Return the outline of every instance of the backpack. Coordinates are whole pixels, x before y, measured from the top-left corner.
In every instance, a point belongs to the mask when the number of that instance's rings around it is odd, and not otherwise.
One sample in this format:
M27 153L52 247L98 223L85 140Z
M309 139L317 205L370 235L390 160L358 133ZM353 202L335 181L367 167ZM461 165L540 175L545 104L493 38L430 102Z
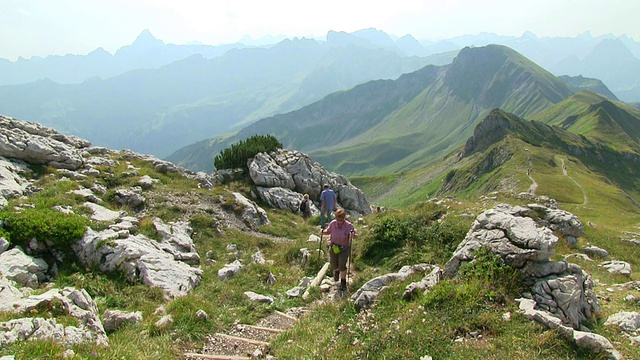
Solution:
M300 205L300 211L302 212L306 212L308 206L308 202L307 200L303 200Z

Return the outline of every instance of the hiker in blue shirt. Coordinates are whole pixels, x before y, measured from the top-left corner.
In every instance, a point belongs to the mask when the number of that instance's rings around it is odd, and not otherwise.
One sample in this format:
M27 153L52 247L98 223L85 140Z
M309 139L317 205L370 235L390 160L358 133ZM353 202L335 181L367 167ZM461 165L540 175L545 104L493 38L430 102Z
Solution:
M320 197L321 205L321 211L320 216L321 228L325 229L326 226L332 219L331 213L337 209L337 198L335 192L330 188L329 184L324 184L322 193Z

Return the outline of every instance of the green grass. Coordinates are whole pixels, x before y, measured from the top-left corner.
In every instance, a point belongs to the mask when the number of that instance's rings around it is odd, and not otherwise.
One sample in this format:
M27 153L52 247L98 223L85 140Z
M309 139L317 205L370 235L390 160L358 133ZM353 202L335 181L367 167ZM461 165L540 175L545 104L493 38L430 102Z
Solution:
M153 187L155 208L147 209L139 231L152 238L158 237L150 222L156 216L170 222L187 216L194 231L193 239L202 260L203 280L196 289L184 297L167 301L161 290L126 281L122 274L102 274L69 261L62 265L54 286L84 288L96 301L101 315L106 309L141 311L144 321L120 329L109 335L109 348L101 348L91 345L71 345L78 359L179 359L183 352L200 349L207 340L206 335L228 329L238 323L253 324L271 312L301 306L309 307L309 314L295 326L272 341L272 348L278 359L307 359L324 358L347 359L416 359L427 354L437 359L558 359L590 359L594 357L563 340L558 334L524 318L517 310L517 285L494 263L467 270L462 278L443 281L428 293L406 301L400 297L406 285L422 277L416 274L405 281L390 284L380 295L373 310L356 310L350 301L314 304L322 295L314 290L308 300L286 298L284 294L306 276L315 276L325 259L314 257L306 268L301 267L299 251L305 247L315 250L318 243L306 243L310 234L317 234L317 219L308 220L287 211L266 208L271 224L258 229L259 234L227 229L221 225L213 206L221 206L233 214L231 190L247 193L251 187L241 182L209 191L197 188L195 183L172 174L159 174L145 161L131 160L138 169L138 176L123 174L131 170L122 164L104 170L114 174L108 179L84 180L83 187L99 182L111 190L132 186L143 173L162 180ZM476 215L499 202L524 205L528 201L514 196L531 185L527 172L539 185L537 193L557 198L560 207L578 215L585 225L585 234L574 249L560 244L557 257L578 251L589 243L609 250L612 258L630 262L634 268L640 267L638 250L634 245L620 240L621 230L637 231L640 213L629 196L602 175L593 171L579 159L531 145L514 137L508 139L504 149L511 151L509 159L497 167L483 170L480 164L488 159L482 153L454 162L449 159L422 169L395 175L353 178L353 183L365 190L374 205L387 206L387 211L366 216L364 225L355 224L360 234L353 246L354 290L371 279L409 264L424 262L443 266L472 224ZM30 198L10 200L12 206L34 203L36 207L64 204L79 212L84 200L67 192L78 187L74 182L58 180L44 168L36 185L44 189ZM640 357L639 351L619 331L602 325L607 316L618 311L638 311L638 304L623 301L626 292L616 291L602 301L603 311L590 326L611 339L628 358ZM13 344L0 350L0 355L14 355L18 358L61 359L66 348L50 341L32 341ZM595 263L576 259L577 263L603 285L595 290L604 293L603 286L637 280L637 274L625 277L611 275ZM218 280L217 270L238 258L245 266L239 274L225 281ZM162 316L156 312L161 305L174 320L173 328L161 331L153 325ZM253 304L242 294L252 291L275 298L272 304ZM251 255L259 248L267 264L252 264ZM442 188L450 181L468 185L446 192ZM207 321L198 321L194 315L201 309L208 313ZM41 316L55 316L55 309L42 309ZM5 321L19 315L1 313L0 320ZM266 280L270 273L276 278L276 284L268 285ZM225 250L231 243L238 247L237 254ZM564 160L569 175L563 175L560 160ZM489 194L496 197L495 201L479 200ZM503 313L511 313L511 321L504 320ZM426 201L439 196L439 204ZM470 338L471 333L481 334L482 338ZM92 227L105 225L92 222ZM62 316L60 321L73 321Z

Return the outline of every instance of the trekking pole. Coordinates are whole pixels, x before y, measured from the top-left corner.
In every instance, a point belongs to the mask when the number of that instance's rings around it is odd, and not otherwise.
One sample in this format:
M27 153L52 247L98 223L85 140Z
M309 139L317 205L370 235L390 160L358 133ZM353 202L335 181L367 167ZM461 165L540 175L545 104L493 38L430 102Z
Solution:
M352 229L349 234L349 254L347 268L347 283L349 283L349 276L351 272L351 268L352 262L351 258L352 256L352 241L354 232Z

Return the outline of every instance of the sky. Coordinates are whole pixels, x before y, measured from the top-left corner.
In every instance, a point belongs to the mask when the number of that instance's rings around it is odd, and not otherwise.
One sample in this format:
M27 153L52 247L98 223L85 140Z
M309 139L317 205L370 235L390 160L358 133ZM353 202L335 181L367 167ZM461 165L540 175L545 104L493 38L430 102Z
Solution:
M211 45L235 43L247 34L255 40L268 35L324 38L329 30L351 32L367 28L375 28L391 35L402 36L409 34L420 40L436 40L485 32L508 36L519 36L529 30L539 37L574 37L588 30L594 36L607 34L626 35L640 42L640 27L637 18L640 13L640 1L636 0L352 0L84 0L0 0L0 58L14 61L20 56L24 57L72 54L84 55L100 47L112 53L124 46L129 45L146 29L165 43L182 44L196 42Z

